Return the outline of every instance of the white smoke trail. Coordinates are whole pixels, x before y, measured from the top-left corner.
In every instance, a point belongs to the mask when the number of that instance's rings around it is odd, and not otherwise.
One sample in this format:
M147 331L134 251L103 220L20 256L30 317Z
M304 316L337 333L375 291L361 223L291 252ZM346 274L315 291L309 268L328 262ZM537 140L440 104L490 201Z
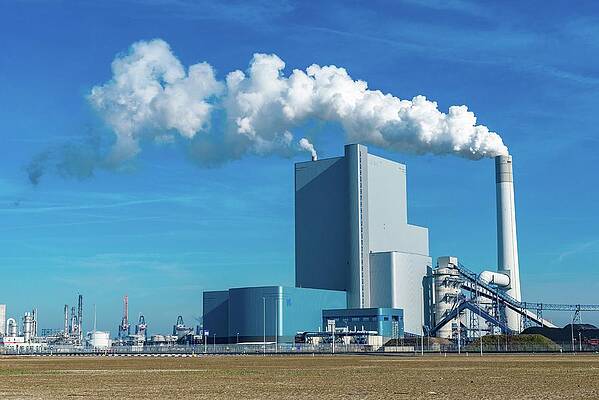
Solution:
M309 140L305 138L300 138L299 143L300 148L311 153L312 160L316 160L318 156L314 146Z
M177 134L189 142L194 149L192 153L200 162L217 163L241 157L247 154L266 155L274 154L289 155L294 151L292 130L313 119L340 123L349 140L401 152L443 154L453 154L471 159L477 159L509 153L500 136L477 122L475 115L465 106L451 106L446 114L438 109L437 103L420 96L406 100L368 88L366 82L352 79L343 67L311 65L305 71L296 69L288 76L283 75L284 63L277 55L255 54L246 73L238 70L228 73L224 82L216 79L214 69L207 63L194 64L186 70L163 39L134 43L128 54L117 56L112 64L112 80L93 88L89 97L90 102L116 134L116 143L111 156L116 162L132 157L140 150L140 141L147 138L159 141L166 134ZM223 116L221 124L211 123L215 115Z

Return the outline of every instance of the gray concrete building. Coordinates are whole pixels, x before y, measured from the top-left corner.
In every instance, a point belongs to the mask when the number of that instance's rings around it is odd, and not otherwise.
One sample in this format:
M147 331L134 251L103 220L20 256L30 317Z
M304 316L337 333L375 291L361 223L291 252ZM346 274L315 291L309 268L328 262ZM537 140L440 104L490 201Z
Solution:
M431 267L428 244L428 229L408 224L407 214L406 171L405 165L370 154L365 146L353 144L345 146L345 155L340 157L297 163L295 167L295 230L296 286L300 287L347 291L347 308L398 308L404 310L405 332L421 335L423 325L428 325L429 310L424 299L429 297L426 276Z

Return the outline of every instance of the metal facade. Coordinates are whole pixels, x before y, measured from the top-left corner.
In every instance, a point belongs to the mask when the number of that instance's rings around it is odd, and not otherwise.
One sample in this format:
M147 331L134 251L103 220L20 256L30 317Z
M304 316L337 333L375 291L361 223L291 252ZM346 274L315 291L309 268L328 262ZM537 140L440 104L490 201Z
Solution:
M207 291L203 292L203 323L204 331L208 331L210 338L214 335L222 341L222 338L228 337L229 327L229 290L224 290L222 291Z
M422 334L423 325L430 326L430 310L427 304L423 304L424 300L430 297L431 282L426 277L431 265L431 258L427 256L397 252L371 253L371 284L377 290L372 293L372 304L376 307L403 309L405 332L418 335Z
M293 342L297 332L309 330L318 331L321 326L321 311L326 308L340 308L346 305L346 293L342 291L337 291L276 286L254 287L235 288L220 292L204 292L204 304L221 305L206 309L204 313L204 329L209 330L211 336L216 333L216 343L259 342ZM225 325L222 321L212 316L216 312L227 316L227 334L219 333ZM223 310L226 303L227 309Z
M403 310L391 308L364 308L360 309L331 309L322 311L322 325L326 327L329 320L335 320L335 328L346 328L351 331L359 330L376 331L382 336L386 338L394 338L398 339L404 337L404 315Z
M408 224L406 182L406 165L369 154L365 146L354 144L345 146L344 157L300 163L296 164L295 173L296 193L295 197L296 235L296 286L347 291L347 308L396 307L405 308L406 325L411 333L420 333L423 319L427 319L429 310L424 310L422 281L431 265L428 242L428 229ZM388 257L383 256L376 258L376 253L390 253ZM376 271L372 264L374 256L377 261ZM384 259L388 261L386 266L382 265Z
M295 234L296 286L300 287L336 290L348 290L349 252L348 190L347 167L344 157L295 164Z

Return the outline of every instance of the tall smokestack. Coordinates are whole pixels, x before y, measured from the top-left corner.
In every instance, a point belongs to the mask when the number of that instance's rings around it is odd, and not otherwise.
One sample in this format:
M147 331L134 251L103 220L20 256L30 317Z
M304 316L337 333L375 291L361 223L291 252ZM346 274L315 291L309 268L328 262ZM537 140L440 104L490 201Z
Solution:
M66 337L70 336L69 335L69 309L68 305L65 304L64 307L64 326L63 335Z
M499 156L495 157L496 173L497 215L497 237L498 259L498 272L506 274L510 277L510 284L505 290L508 295L521 302L520 280L516 228L514 194L513 179L512 158L510 154L506 156ZM520 332L520 317L516 312L506 309L505 314L508 327L512 330Z
M83 296L79 294L78 299L77 319L78 329L78 338L80 343L82 343L83 339L82 318L83 320Z

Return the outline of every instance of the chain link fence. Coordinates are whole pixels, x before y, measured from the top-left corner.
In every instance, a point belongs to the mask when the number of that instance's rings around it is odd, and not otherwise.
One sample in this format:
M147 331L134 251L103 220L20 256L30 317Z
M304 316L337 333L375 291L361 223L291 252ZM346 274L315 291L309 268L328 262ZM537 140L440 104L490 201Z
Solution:
M599 346L586 343L574 343L570 342L558 343L553 342L543 343L518 343L508 337L492 337L483 339L482 350L480 341L476 340L469 343L439 343L427 338L393 343L381 347L365 345L334 343L318 344L265 343L243 344L213 344L177 345L135 346L114 346L104 349L73 346L55 346L22 348L18 349L0 348L0 354L7 355L112 355L116 356L125 355L154 356L192 356L216 354L355 354L397 353L406 355L472 353L509 353L599 353Z

